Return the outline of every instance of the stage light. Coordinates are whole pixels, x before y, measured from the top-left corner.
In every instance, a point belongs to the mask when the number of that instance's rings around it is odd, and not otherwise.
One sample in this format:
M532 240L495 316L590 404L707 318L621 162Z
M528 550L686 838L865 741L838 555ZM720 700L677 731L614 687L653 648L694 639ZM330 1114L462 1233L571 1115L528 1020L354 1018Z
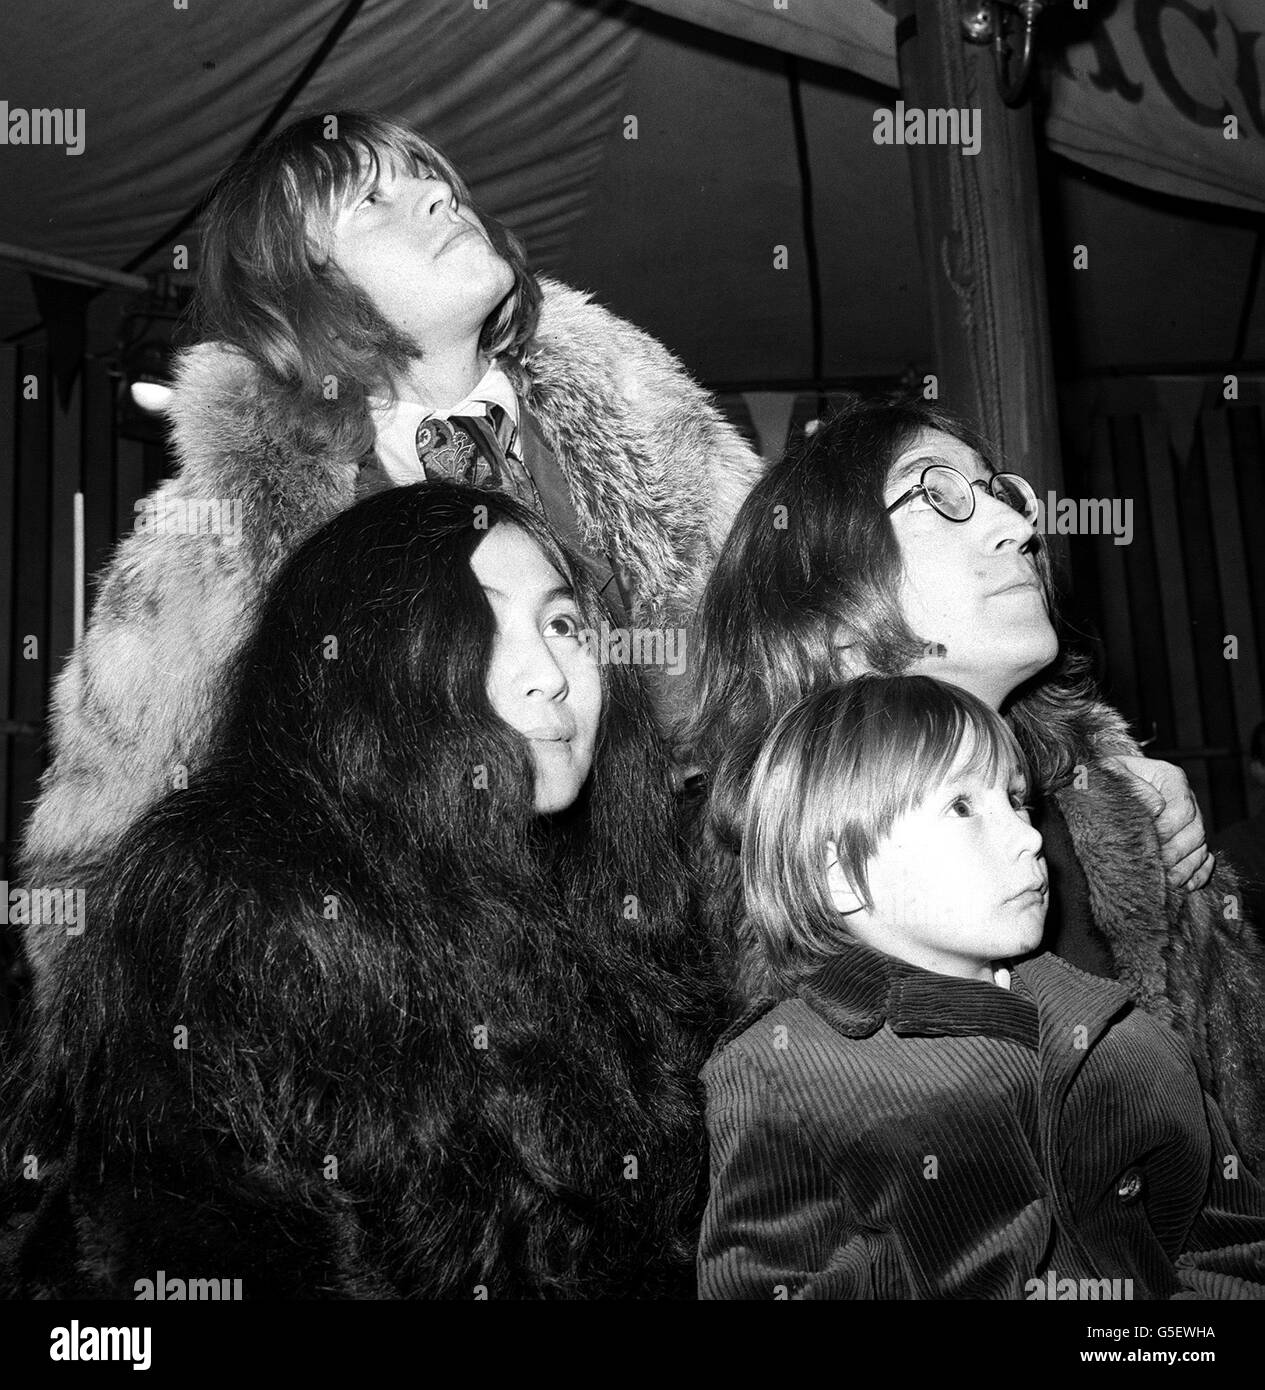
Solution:
M163 410L173 394L171 387L163 383L145 380L139 380L131 382L130 395L135 405L146 412L157 413Z
M151 337L124 348L119 357L120 388L117 402L116 427L120 436L151 443L160 442L165 434L165 422L161 413L172 394L170 365L172 357L172 349L169 340Z

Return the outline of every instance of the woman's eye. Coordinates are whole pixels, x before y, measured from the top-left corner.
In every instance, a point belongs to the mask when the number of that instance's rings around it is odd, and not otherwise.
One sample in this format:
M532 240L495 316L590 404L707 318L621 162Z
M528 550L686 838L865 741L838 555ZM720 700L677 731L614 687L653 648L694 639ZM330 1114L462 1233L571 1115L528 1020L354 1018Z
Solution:
M546 624L545 629L546 635L574 638L578 637L580 631L578 619L570 614L561 614L551 618Z
M965 796L958 796L950 803L949 810L950 814L956 817L969 817L972 813L971 803L969 797Z
M363 195L358 204L358 207L375 206L382 198L381 192L377 187L369 190Z
M1025 796L1026 794L1022 792L1012 792L1010 797L1012 808L1019 812L1031 813L1033 808L1030 803L1026 801Z

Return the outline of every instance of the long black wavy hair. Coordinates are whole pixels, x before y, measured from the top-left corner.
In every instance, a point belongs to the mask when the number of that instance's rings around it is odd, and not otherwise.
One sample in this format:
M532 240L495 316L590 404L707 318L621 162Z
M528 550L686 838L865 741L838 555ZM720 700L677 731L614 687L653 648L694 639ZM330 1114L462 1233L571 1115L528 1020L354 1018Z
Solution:
M575 807L551 818L534 814L528 744L496 716L484 690L496 622L468 561L489 527L514 524L535 540L573 589L587 628L605 612L587 575L535 516L504 495L439 482L381 492L330 521L287 561L262 601L253 633L236 658L209 754L189 779L138 822L90 881L86 932L59 956L44 1012L34 1021L8 1159L70 1152L81 1181L178 1186L197 1202L291 1211L334 1223L335 1243L356 1247L355 1278L295 1270L291 1290L304 1294L370 1291L429 1297L579 1297L689 1294L704 1161L695 1081L718 1005L707 949L692 926L668 763L635 670L603 664L603 712L592 772Z

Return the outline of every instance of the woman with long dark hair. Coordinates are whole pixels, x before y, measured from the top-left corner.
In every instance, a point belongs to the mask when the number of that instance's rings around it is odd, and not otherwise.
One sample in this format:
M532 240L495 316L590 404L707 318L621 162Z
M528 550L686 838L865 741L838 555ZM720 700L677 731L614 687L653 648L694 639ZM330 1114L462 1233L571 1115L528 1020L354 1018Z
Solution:
M694 1087L715 1005L711 968L690 921L667 759L636 671L600 661L589 638L606 613L591 580L534 514L503 494L442 482L384 492L343 513L304 543L279 572L235 661L206 754L188 781L144 814L87 879L87 928L54 956L22 1071L22 1100L8 1128L6 1176L28 1208L41 1198L8 1262L11 1290L29 1295L136 1297L158 1277L239 1279L242 1297L617 1297L690 1295L703 1141Z
M1217 1098L1244 1153L1257 1164L1265 1159L1265 958L1244 918L1233 872L1207 861L1198 814L1179 815L1185 796L1172 793L1157 820L1156 797L1137 774L1155 778L1119 715L1099 700L1080 656L1059 642L1049 558L1034 527L1035 499L1028 484L996 469L983 442L958 421L919 405L870 400L844 410L767 473L748 496L714 569L700 611L693 749L708 790L700 835L710 920L738 941L738 992L749 999L774 987L746 946L737 858L750 773L777 719L807 694L865 672L926 674L961 686L1004 714L1031 765L1052 887L1044 947L1092 973L1121 980L1137 1003L1178 1028L1190 1044L1204 1086Z

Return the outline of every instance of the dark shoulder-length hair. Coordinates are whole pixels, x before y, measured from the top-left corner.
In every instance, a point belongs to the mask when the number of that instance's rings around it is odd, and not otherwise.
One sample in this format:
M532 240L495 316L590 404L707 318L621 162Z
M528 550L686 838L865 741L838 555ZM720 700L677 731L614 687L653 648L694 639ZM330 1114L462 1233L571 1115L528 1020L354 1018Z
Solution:
M171 1168L163 1154L206 1155L213 1173L191 1197L230 1212L236 1188L288 1194L293 1210L357 1212L356 1247L391 1289L422 1296L623 1296L688 1289L704 1165L695 1081L717 1005L706 948L692 928L667 757L635 670L602 665L603 713L590 776L574 808L550 818L534 813L532 761L525 739L496 716L485 690L496 620L468 560L490 527L516 525L536 541L573 590L585 627L596 628L604 609L586 573L536 516L503 495L436 481L380 493L333 519L286 562L265 596L225 691L225 710L202 765L134 826L89 882L86 932L56 958L23 1070L27 1091L11 1131L17 1154L73 1151L81 1171L120 1175L131 1191ZM188 1048L173 1047L173 1025L187 1030Z
M390 164L414 172L432 170L451 186L459 201L474 207L464 179L439 150L407 127L370 112L346 110L301 118L237 160L217 183L203 223L196 320L200 333L242 351L282 385L297 387L315 403L327 400L329 381L337 381L340 400L355 392L390 397L395 374L426 349L389 324L364 292L355 287L327 256L328 233L340 205ZM514 272L514 286L486 320L479 344L485 354L517 360L535 330L542 295L518 239L495 219L475 209L494 246Z
M722 549L701 603L690 740L695 760L708 776L708 824L721 843L738 851L747 780L761 746L776 721L799 700L819 689L847 679L861 669L884 675L900 675L924 652L929 636L910 631L897 599L901 565L899 545L885 505L884 491L892 464L925 430L943 431L977 451L991 472L998 470L988 443L958 419L918 402L862 400L842 410L768 471L749 494ZM1042 788L1048 789L1070 774L1078 758L1076 729L1093 696L1081 659L1062 645L1060 660L1016 692L1004 710ZM1048 550L1035 536L1033 556L1053 622L1057 612Z

